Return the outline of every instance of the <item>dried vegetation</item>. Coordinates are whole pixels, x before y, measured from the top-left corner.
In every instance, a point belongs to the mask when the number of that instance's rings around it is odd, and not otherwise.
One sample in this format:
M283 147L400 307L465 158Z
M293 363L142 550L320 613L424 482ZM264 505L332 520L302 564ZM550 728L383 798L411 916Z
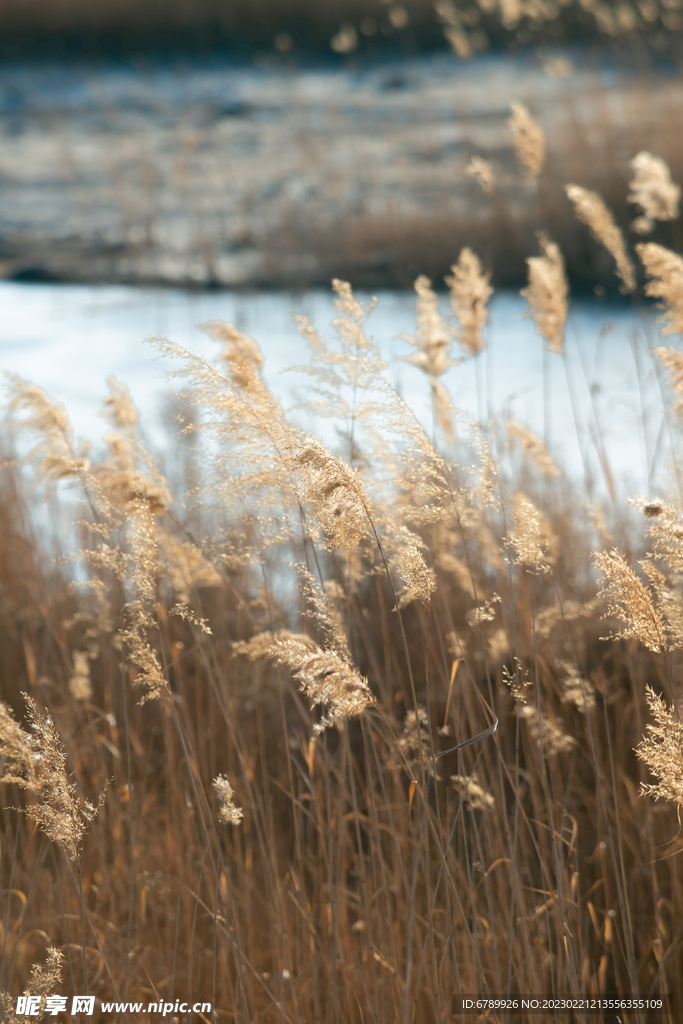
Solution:
M29 382L9 381L15 426L35 437L25 459L6 458L2 468L0 566L1 990L7 1020L21 990L47 996L46 985L88 989L101 1000L211 1000L217 1021L440 1022L448 1018L452 992L683 993L683 847L677 815L683 802L681 650L683 646L683 522L674 473L667 499L638 499L629 535L613 508L601 512L565 486L548 446L521 423L461 423L443 382L454 342L481 364L491 288L480 258L466 248L452 268L448 316L425 276L416 281L417 326L409 360L425 373L434 401L433 434L427 432L391 386L366 324L371 310L336 280L335 341L327 342L303 316L296 323L310 347L311 410L337 427L336 449L293 425L269 389L258 344L231 325L212 320L200 328L222 346L211 363L159 338L151 340L185 382L187 477L168 481L146 448L125 386L110 378L104 410L112 428L100 453L76 442L65 411ZM542 256L530 257L527 300L550 359L563 360L568 299L560 249L541 235ZM680 258L650 242L639 251L672 333L680 315ZM614 255L624 284L633 292L631 257L599 196L573 186L576 211ZM59 565L51 563L39 542L43 495L77 524ZM679 349L656 350L678 393L682 387Z

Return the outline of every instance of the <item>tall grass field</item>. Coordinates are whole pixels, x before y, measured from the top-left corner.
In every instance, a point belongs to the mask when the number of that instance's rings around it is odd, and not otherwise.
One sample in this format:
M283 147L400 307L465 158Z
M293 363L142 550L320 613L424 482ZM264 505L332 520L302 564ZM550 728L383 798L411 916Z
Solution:
M27 379L8 377L0 486L0 999L3 1021L69 1020L72 995L95 996L91 1020L139 1022L163 1016L179 1024L432 1024L448 1021L675 1021L683 1010L683 462L681 458L683 385L683 257L647 238L657 223L678 220L680 192L663 160L643 151L629 168L640 241L633 251L599 194L568 184L578 227L604 246L639 331L650 299L659 304L661 336L647 350L664 399L655 493L619 495L605 460L602 482L589 492L565 480L547 436L487 410L484 367L491 283L475 244L455 254L444 298L424 275L415 282L417 327L406 339L409 361L423 373L433 417L422 424L394 387L372 339L372 311L344 281L334 280L336 318L325 337L303 316L296 323L309 347L306 431L297 426L268 387L258 342L218 319L199 325L216 342L214 362L201 359L164 338L148 339L181 384L173 457L157 462L124 384L111 377L103 411L110 427L100 450L75 438L65 409ZM564 375L570 298L562 252L542 231L523 292L546 360L545 422L553 409L551 381ZM544 1016L497 1007L468 1016L453 1012L453 996L486 998L538 995L624 1000L583 1017L559 1003ZM510 122L522 171L533 185L545 164L544 135L526 108L514 103ZM443 377L456 359L475 361L480 403L476 421L455 409ZM477 157L470 171L485 191L497 187L490 165ZM659 1001L674 1015L653 1017L646 1000ZM586 426L600 456L599 423ZM51 1009L56 994L68 996L68 1007ZM33 995L32 1018L17 1008Z

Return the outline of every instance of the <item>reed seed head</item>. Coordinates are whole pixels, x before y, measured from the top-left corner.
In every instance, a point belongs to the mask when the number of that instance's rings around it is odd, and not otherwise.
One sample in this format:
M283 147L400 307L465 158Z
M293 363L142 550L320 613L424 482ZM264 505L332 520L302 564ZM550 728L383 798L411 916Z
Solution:
M518 102L512 102L510 106L512 113L507 123L513 134L514 143L517 156L529 176L536 178L541 174L545 161L545 137L541 126L533 117L527 107Z
M458 322L454 333L464 351L474 357L485 348L483 330L489 320L489 311L487 305L493 291L489 283L490 273L484 272L480 260L473 251L466 247L461 252L457 263L452 266L452 274L445 279L450 291L451 306Z
M636 288L635 270L628 254L622 233L615 223L612 213L598 194L570 183L566 188L566 192L575 209L576 216L588 226L595 238L608 250L615 260L618 274L623 283L623 287L629 292L634 292Z
M559 248L548 236L541 232L538 236L539 244L542 250L542 256L528 258L528 287L520 292L527 300L530 308L528 314L533 320L537 331L548 343L550 350L559 354L564 353L564 332L568 308L568 285L563 258Z

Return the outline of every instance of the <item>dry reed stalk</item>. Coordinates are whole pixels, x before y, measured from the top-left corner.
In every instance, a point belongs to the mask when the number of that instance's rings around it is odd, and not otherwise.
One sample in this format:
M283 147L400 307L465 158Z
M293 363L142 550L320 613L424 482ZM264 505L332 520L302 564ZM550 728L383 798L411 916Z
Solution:
M541 174L545 161L545 137L541 126L533 117L527 107L518 102L512 102L510 106L512 113L507 123L513 135L515 148L518 159L529 176L536 178Z
M616 224L612 214L599 195L577 185L570 184L565 187L566 193L573 204L577 217L588 226L596 239L608 250L615 260L618 274L622 281L624 288L629 292L634 292L636 287L635 271L631 260L627 252L623 236Z
M533 320L537 331L548 343L550 350L559 354L564 353L564 333L568 307L568 285L563 258L559 248L548 236L541 232L538 236L539 244L542 250L542 256L528 258L528 286L520 292L527 300L530 308L528 314Z
M628 201L641 207L643 214L632 223L632 229L641 234L649 234L653 229L656 221L675 220L679 215L680 187L672 182L669 168L665 161L645 151L641 151L629 162L634 175L628 186L633 190L628 197Z
M452 266L452 274L445 279L449 287L451 306L458 322L455 329L455 335L464 351L474 357L486 347L482 331L488 322L489 312L487 305L493 291L489 283L490 273L484 272L479 258L468 248L463 248L457 263Z

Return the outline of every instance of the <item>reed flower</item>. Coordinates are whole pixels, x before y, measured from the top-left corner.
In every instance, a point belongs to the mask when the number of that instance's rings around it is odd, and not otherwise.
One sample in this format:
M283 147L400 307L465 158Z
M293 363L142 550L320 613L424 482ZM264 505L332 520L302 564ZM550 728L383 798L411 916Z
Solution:
M548 343L550 350L559 354L564 353L564 332L568 308L568 286L563 258L559 247L542 232L538 235L539 244L542 250L542 256L528 258L528 287L520 292L526 298L530 308L528 314L533 320L537 331Z
M680 808L683 804L683 724L673 708L669 708L664 700L648 686L646 696L648 706L655 723L647 726L645 735L636 749L637 757L645 762L657 781L653 784L642 784L642 794L652 797L655 801L664 800L677 804Z
M9 707L0 701L0 757L4 761L0 782L15 785L29 793L36 800L24 811L52 841L56 842L72 860L77 859L86 826L98 813L104 798L103 791L97 805L79 799L75 786L66 773L66 754L54 723L49 714L41 714L32 698L25 695L30 733L25 732L13 717Z
M532 574L549 572L556 559L558 550L558 541L543 513L521 494L516 497L513 513L513 526L506 539L506 545L513 550L515 563L524 567Z
M429 719L427 710L420 705L417 710L410 710L406 713L402 735L398 741L398 745L403 755L404 762L411 769L423 763L426 773L439 780L439 776L435 769L435 765L431 755L431 745L429 731Z
M639 243L635 248L644 266L648 279L645 289L646 295L660 299L657 307L664 311L657 321L662 325L660 331L663 338L673 334L683 334L683 257L655 243ZM658 349L657 354L669 370L674 370L675 357L671 359L669 365L664 355L666 349Z
M486 811L495 808L495 799L480 783L476 774L470 776L456 775L451 776L451 781L456 789L462 796L468 805L470 810L481 810Z
M243 810L234 804L234 791L226 775L219 775L213 781L212 785L219 804L219 809L218 818L221 823L237 825L242 821L243 815Z
M86 702L92 700L92 684L90 674L90 659L88 653L81 651L73 651L73 674L68 682L69 691L74 698L81 702Z
M510 106L512 113L507 123L513 134L515 148L517 156L529 176L536 178L541 174L545 161L545 137L541 126L533 117L527 107L518 102L512 102Z
M135 428L138 422L138 412L130 397L127 386L119 382L115 376L109 376L106 381L110 392L105 398L103 403L105 407L102 414L116 430L127 430Z
M566 192L575 209L576 216L588 226L595 238L608 250L615 260L618 274L623 283L623 287L629 292L635 291L636 285L635 273L632 261L628 255L622 233L615 223L612 213L598 194L570 183L566 188Z
M9 406L11 410L27 413L21 421L21 426L40 436L40 440L28 457L36 464L41 481L49 483L78 475L88 470L90 463L88 456L89 446L75 447L71 425L63 406L51 400L41 388L15 374L9 374L8 379L13 396Z
M415 365L427 375L432 393L436 421L451 441L454 437L451 415L450 400L447 390L439 380L449 367L457 364L457 361L450 358L450 348L452 340L452 334L448 324L440 312L438 296L433 291L430 280L422 274L415 282L416 302L417 338L404 334L404 339L415 347L416 351L404 359Z
M198 328L208 336L222 344L221 360L226 366L237 383L247 381L251 375L261 373L264 361L260 348L255 340L242 332L232 323L227 323L220 320L211 320L199 324Z
M511 445L519 445L536 465L543 475L558 477L560 473L543 441L534 433L523 425L515 421L508 421L508 436Z
M234 644L235 653L247 655L252 661L265 656L277 663L287 666L298 683L300 689L314 705L319 704L323 709L323 716L313 731L316 736L330 725L361 714L374 704L374 698L365 679L359 675L351 663L335 651L321 649L313 639L305 635L284 630L274 634L266 633L257 635L249 641Z
M662 653L666 650L665 625L648 589L626 562L622 554L615 549L596 556L595 562L603 578L601 582L600 596L606 599L608 614L618 618L622 623L622 627L615 637L626 639L636 639L648 649L657 653Z
M490 195L495 189L495 177L490 163L482 158L476 155L472 157L470 162L466 169L467 174L476 178L485 192Z
M519 708L519 715L526 722L528 731L531 738L538 747L542 749L544 757L549 758L572 751L577 742L575 738L565 733L555 718L546 712L540 714L535 704L527 703Z
M489 314L487 304L493 291L489 283L490 273L484 272L480 260L473 251L466 247L461 252L457 263L452 266L452 274L445 279L450 291L450 300L452 309L458 321L455 331L455 335L464 351L474 357L486 347L482 331L488 322Z
M679 215L680 187L672 182L669 168L665 161L645 151L641 151L629 163L635 175L628 186L633 190L628 197L628 202L639 205L644 214L632 225L639 233L646 234L653 230L655 221L664 221L676 219Z
M55 993L62 981L62 967L64 955L61 951L53 947L49 947L46 951L46 963L35 963L32 967L29 981L24 991L24 995L37 996L41 997L39 1011L31 1018L37 1021L43 1020L46 1014L46 997ZM0 1018L4 1024L25 1024L26 1016L15 1014L16 996L0 990Z
M351 547L358 543L368 532L371 524L371 504L358 472L350 467L344 460L330 452L316 437L292 431L291 437L283 441L282 449L286 464L295 474L301 500L308 503L314 515L320 523L326 538L326 545L331 549L340 545Z
M562 703L574 704L578 710L583 714L593 709L596 704L595 692L591 683L582 676L574 662L559 659L557 666L563 674L560 682Z

